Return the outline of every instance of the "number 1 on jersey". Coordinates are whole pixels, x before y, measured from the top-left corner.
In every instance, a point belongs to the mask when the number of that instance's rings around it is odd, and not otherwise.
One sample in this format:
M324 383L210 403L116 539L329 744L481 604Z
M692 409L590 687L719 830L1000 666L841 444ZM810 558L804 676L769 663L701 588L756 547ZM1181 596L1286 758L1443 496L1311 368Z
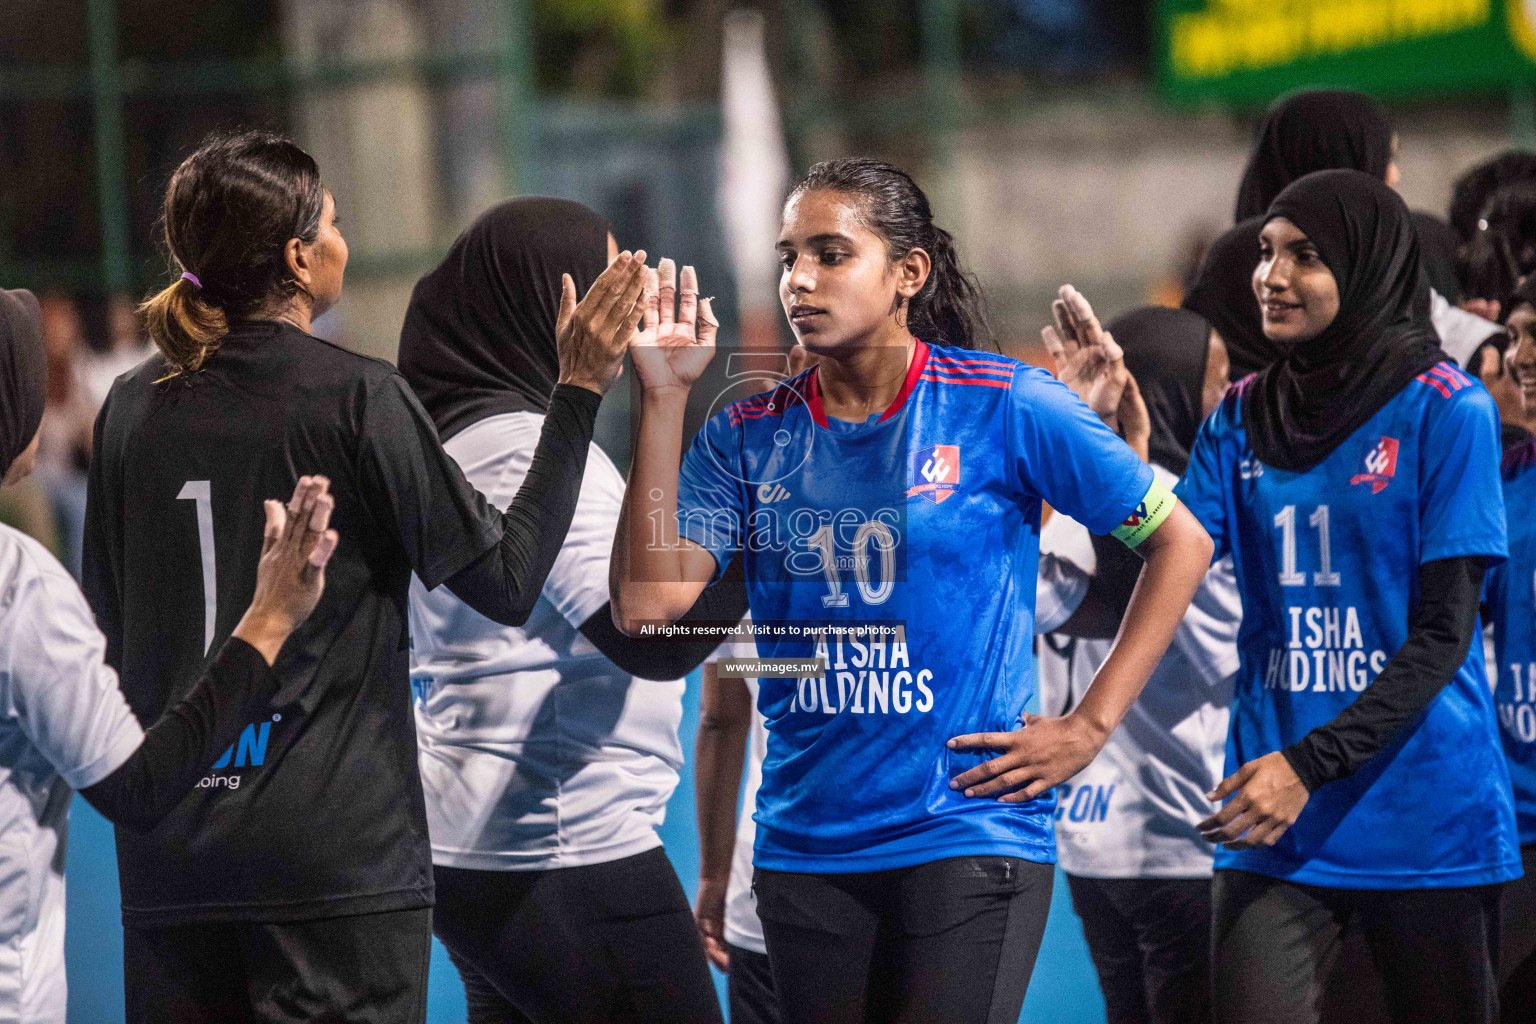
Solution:
M211 500L211 483L207 480L186 481L176 498L193 500L195 504L201 560L204 597L205 655L211 646L216 624L216 576L215 553Z

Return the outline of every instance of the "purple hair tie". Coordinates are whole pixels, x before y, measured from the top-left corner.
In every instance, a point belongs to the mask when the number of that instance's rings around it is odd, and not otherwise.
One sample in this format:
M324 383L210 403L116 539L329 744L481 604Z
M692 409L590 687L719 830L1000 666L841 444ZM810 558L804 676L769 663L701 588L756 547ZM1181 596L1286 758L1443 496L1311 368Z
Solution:
M188 271L184 271L181 275L181 279L187 280L194 284L200 290L202 286L200 281L195 275Z

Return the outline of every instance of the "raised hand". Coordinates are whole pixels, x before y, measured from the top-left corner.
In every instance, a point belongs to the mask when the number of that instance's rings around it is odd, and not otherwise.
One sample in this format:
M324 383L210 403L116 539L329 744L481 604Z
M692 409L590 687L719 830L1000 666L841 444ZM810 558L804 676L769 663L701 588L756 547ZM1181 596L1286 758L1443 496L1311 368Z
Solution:
M266 520L255 594L233 635L253 645L271 665L289 634L312 613L325 587L324 569L339 541L337 531L327 528L335 500L328 494L329 479L319 475L301 477L287 506L275 499L264 502Z
M578 304L574 281L569 274L562 275L562 297L556 325L556 339L560 373L559 382L583 387L603 395L621 373L624 358L635 332L636 314L646 282L645 251L624 251L604 270Z
M1119 430L1125 441L1143 461L1150 462L1149 448L1151 428L1150 415L1134 375L1127 372L1124 389L1116 414Z
M642 389L649 392L686 391L701 376L713 357L719 324L713 313L710 298L700 299L696 273L691 265L682 267L680 285L674 260L663 258L655 270L648 270L647 294L641 330L634 335L630 350Z
M1087 299L1069 283L1061 287L1051 307L1056 326L1042 329L1042 340L1057 364L1056 376L1082 399L1112 429L1118 429L1118 412L1128 376L1123 363L1123 352L1108 331L1104 330Z

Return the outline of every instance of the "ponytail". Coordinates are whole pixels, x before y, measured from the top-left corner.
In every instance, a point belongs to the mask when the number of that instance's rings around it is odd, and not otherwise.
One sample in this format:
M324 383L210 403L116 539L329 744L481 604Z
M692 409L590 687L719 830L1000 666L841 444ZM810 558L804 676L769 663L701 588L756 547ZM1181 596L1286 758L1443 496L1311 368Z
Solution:
M986 315L984 298L977 280L961 266L951 233L933 223L929 200L909 175L892 165L869 158L850 158L817 163L794 189L790 197L809 191L832 191L857 198L866 224L885 241L889 257L895 260L920 247L930 256L931 270L922 288L907 304L907 330L932 343L972 349L982 344L995 344Z
M167 187L162 213L163 238L173 271L183 275L140 306L150 335L168 363L167 378L196 373L208 364L231 324L279 306L302 290L287 264L285 250L290 238L312 243L317 236L326 192L314 159L286 138L267 132L247 131L210 138L175 170Z
M150 336L166 360L168 367L167 379L182 374L193 374L200 371L216 350L228 327L225 315L221 310L203 301L196 286L185 278L180 278L168 287L151 297L140 306Z
M909 308L908 320L916 334L925 325L941 343L974 349L978 342L993 341L985 310L984 298L975 277L961 268L951 233L934 225L932 243L928 248L932 266L928 280Z

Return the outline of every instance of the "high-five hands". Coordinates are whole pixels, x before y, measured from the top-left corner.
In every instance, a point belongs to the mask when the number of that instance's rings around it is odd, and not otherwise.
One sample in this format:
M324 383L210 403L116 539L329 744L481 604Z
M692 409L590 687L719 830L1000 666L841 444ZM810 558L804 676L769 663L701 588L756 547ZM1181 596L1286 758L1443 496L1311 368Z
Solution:
M329 479L319 475L301 477L287 506L275 499L264 502L266 522L253 600L232 634L256 648L270 665L292 631L308 617L318 602L325 586L324 570L339 541L337 531L327 528L335 500L328 494Z
M646 299L641 330L634 335L630 350L642 390L653 393L686 391L703 373L713 356L719 323L713 313L710 298L700 299L697 276L692 266L683 266L680 281L674 260L660 259L657 269L647 271Z
M1051 303L1055 325L1042 329L1042 340L1057 364L1056 376L1073 391L1112 429L1118 429L1118 413L1129 375L1124 366L1122 351L1109 332L1104 330L1087 299L1068 283L1059 289L1059 297Z
M583 387L602 395L622 372L624 358L635 332L637 306L641 304L648 273L644 251L624 251L604 270L578 304L574 279L568 274L562 275L562 296L556 324L556 340L559 364L559 382Z

